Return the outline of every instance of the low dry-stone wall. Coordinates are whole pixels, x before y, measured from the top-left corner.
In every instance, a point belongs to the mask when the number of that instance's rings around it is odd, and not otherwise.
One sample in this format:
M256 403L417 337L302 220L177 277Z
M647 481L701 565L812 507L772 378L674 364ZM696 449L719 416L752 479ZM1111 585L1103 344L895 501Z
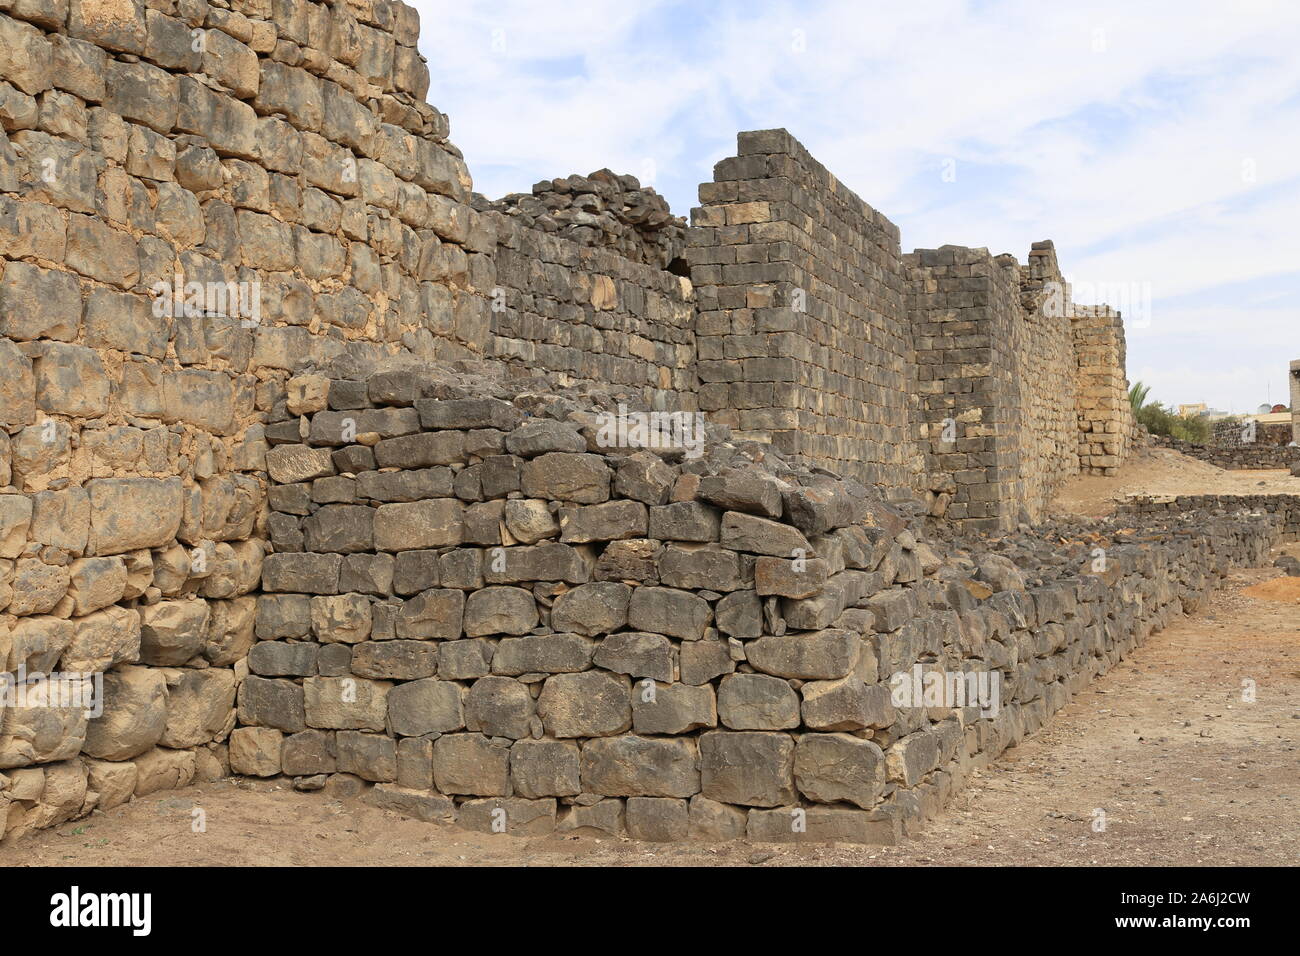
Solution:
M1164 436L1154 436L1154 442L1157 446L1171 448L1181 453L1228 470L1287 469L1300 461L1300 447L1287 444L1241 444L1229 446L1202 445Z
M1203 595L1232 563L1259 563L1278 534L1275 518L1218 518L1189 529L1161 527L1142 537L1054 526L1047 537L1012 536L973 552L920 541L911 519L853 481L791 469L757 445L727 442L725 430L710 426L708 452L692 458L689 441L650 451L613 440L600 413L551 396L472 397L398 369L359 382L303 378L289 383L302 417L268 426L272 552L264 561L254 644L238 694L239 726L229 738L234 773L291 777L299 789L368 790L366 798L403 813L491 832L597 831L648 840L725 839L892 842L943 803L970 770L1030 733L1082 686ZM995 676L1001 694L984 707L941 699L899 700L894 674L919 683L931 673Z
M1300 496L1287 494L1264 494L1260 495L1187 495L1171 496L1138 495L1128 498L1119 505L1117 511L1122 514L1149 515L1177 514L1193 510L1216 514L1270 514L1279 518L1282 541L1300 540Z

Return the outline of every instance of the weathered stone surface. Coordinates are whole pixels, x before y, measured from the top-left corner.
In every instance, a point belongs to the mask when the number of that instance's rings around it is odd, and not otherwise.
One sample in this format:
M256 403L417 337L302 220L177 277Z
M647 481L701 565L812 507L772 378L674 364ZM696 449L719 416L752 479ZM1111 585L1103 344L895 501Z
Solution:
M375 550L375 529L378 519L376 510L364 506L341 504L326 504L302 522L306 550L321 553L336 553L349 554Z
M320 642L355 644L362 642L370 636L373 623L372 605L363 595L354 594L316 596L309 600L311 632Z
M710 621L711 615L708 602L692 592L672 588L656 587L637 587L632 593L629 604L628 625L636 629L666 635L689 641L699 640L703 637Z
M593 739L583 745L581 756L581 780L584 791L609 796L688 797L700 791L699 756L694 738L650 738L631 735Z
M428 678L402 683L392 688L387 695L388 721L391 732L407 738L433 733L446 733L464 728L465 724L461 686L451 680L439 680Z
M229 742L229 752L231 771L236 774L259 777L271 777L281 772L281 758L284 736L279 730L262 727L239 727L232 731Z
M339 771L352 774L372 782L390 782L395 780L397 775L396 742L390 737L383 734L361 732L350 730L340 730L336 735L335 744Z
M183 491L180 479L121 478L92 480L85 485L89 497L91 526L88 553L96 555L119 554L127 551L165 546L175 538L180 526L183 509Z
M687 839L690 834L690 821L687 801L683 799L652 797L629 797L626 804L626 824L629 836L635 839L650 842L673 842Z
M455 822L456 810L454 802L444 795L387 783L378 783L364 795L365 802L377 807L426 822L449 825Z
M847 731L887 727L895 721L895 714L888 685L881 684L867 685L857 676L850 676L839 680L806 682L800 690L803 700L801 709L803 722L808 728L824 731Z
M98 809L106 811L129 801L134 794L137 772L135 764L131 762L104 761L91 759L83 759L88 775L88 788L99 793Z
M303 686L284 679L270 679L250 675L240 683L237 695L238 715L241 724L249 726L260 726L273 727L288 733L298 733L307 727Z
M570 584L584 584L590 579L590 562L583 551L554 541L532 546L503 548L500 552L493 549L483 571L485 581L490 584L503 584L536 581L560 581Z
M706 590L725 592L738 590L746 586L740 557L736 552L713 545L672 545L664 549L659 565L660 577L663 584L676 588Z
M882 795L886 781L885 757L877 743L841 733L827 734L803 734L798 738L795 749L794 771L797 788L808 799L822 803L848 802L865 809L872 808Z
M775 519L780 518L783 511L782 488L776 480L757 471L737 469L722 475L702 477L698 492L698 498L724 509L748 513Z
M647 527L647 511L642 503L630 501L610 501L602 504L560 509L561 542L572 544L644 537Z
M373 640L361 642L354 647L351 659L351 671L358 676L373 679L415 680L434 676L437 669L437 645L427 641L395 639L379 641Z
M163 601L140 609L140 658L143 663L156 666L180 666L201 652L206 641L210 615L208 603L201 600Z
M739 639L753 639L761 636L763 632L763 621L762 602L755 591L743 590L724 595L717 603L714 610L718 630L727 635Z
M730 654L726 643L718 640L704 640L682 644L679 649L679 662L680 678L683 683L694 685L702 685L721 675L733 672L736 665Z
M487 833L507 833L525 836L546 835L555 830L557 805L555 799L525 799L505 797L501 798L468 800L460 804L457 821L462 828Z
M103 710L100 716L91 720L87 728L84 752L93 757L110 760L131 760L160 742L166 727L166 705L167 687L165 673L148 667L121 666L105 674L103 678Z
M162 746L177 749L195 747L216 739L227 726L236 699L236 684L234 672L223 668L211 668L206 670L168 669L163 671L167 684L166 721L163 734L159 741Z
M638 734L684 734L697 729L717 727L718 718L713 687L708 685L696 686L681 683L669 684L648 684L643 681L634 686L632 695L633 731Z
M595 651L593 661L597 666L616 673L666 682L672 681L674 677L673 643L662 635L639 632L622 632L605 637Z
M538 623L538 612L532 593L521 588L500 586L491 586L472 592L466 600L464 612L464 631L468 637L479 637L498 634L521 635L530 632Z
M490 640L484 639L467 639L440 643L438 647L438 674L446 680L469 680L484 676L490 672L493 659L493 648Z
M119 557L85 558L73 562L69 567L69 580L68 595L74 603L74 614L79 616L89 614L114 604L123 598L127 583L127 572L125 562Z
M520 739L510 749L510 771L514 792L521 797L533 798L573 796L580 793L580 750L577 744L564 741L545 739Z
M342 556L337 554L311 554L287 553L268 555L264 561L262 583L263 589L269 592L297 592L313 594L330 595L337 594L342 563Z
M621 461L616 471L614 488L618 495L638 501L650 506L660 506L666 503L676 478L676 472L656 455L645 450L629 456Z
M719 541L722 511L697 501L684 501L651 508L649 515L649 536L658 540L705 543Z
M937 767L940 755L937 736L931 732L922 730L908 735L897 741L887 750L885 757L885 767L889 779L908 787L916 786L929 772Z
M492 675L478 679L469 689L464 699L466 728L493 737L504 737L516 740L529 736L535 707L534 700L526 685L508 677Z
M521 424L506 436L506 448L510 453L531 459L547 453L581 453L587 451L587 442L577 430L570 425L549 419L532 419Z
M745 836L746 820L746 811L709 799L701 794L697 794L691 797L688 810L690 839L699 841L722 842L739 839Z
M730 674L722 679L719 685L717 703L719 717L725 726L734 730L779 730L797 728L800 722L799 697L786 680L762 674Z
M140 615L133 609L113 606L79 618L73 622L73 635L62 655L59 665L61 670L83 673L91 673L103 671L119 663L139 660L141 625Z
M598 582L580 586L564 593L556 600L551 617L552 625L555 629L591 636L608 633L626 625L632 589L622 583Z
M303 680L302 685L307 726L322 729L351 729L381 731L385 729L387 713L387 696L392 685L385 681L375 681L351 677L310 677Z
M572 454L560 452L549 452L529 461L523 466L521 484L524 495L528 497L588 504L597 504L609 500L612 473L601 456L589 454Z
M434 743L434 778L437 789L443 793L485 796L508 796L510 791L510 748L497 744L484 735L476 733L454 733L440 736Z
M758 807L773 807L791 803L795 797L793 774L795 742L788 734L713 730L699 736L701 791L705 797L724 803Z
M8 610L10 614L21 615L45 614L54 610L65 596L69 581L69 574L66 568L48 564L37 558L21 558L15 564Z
M19 495L0 495L0 558L10 559L19 557L24 551L27 541L33 513L33 502L31 498Z
M825 585L828 577L828 567L825 561L818 559L786 559L770 557L759 557L754 566L755 591L760 596L779 596L795 599L809 598L819 594Z
M305 776L323 773L332 773L337 771L337 763L334 734L325 731L309 729L288 736L283 739L280 755L282 772L291 776Z
M720 532L720 541L723 547L741 551L787 559L814 557L810 544L799 530L786 524L735 511L728 511L723 515Z
M73 759L82 751L87 731L87 704L92 700L93 690L91 682L81 679L49 679L25 685L22 699L9 702L0 712L0 770L16 767Z
M31 361L12 341L0 339L0 424L8 428L27 425L33 422L36 416L35 391L35 379Z
M589 805L574 805L565 808L557 821L557 832L586 835L602 838L622 836L624 829L624 800L606 798Z
M522 413L510 403L491 398L483 399L429 400L415 402L424 429L469 429L492 428L509 432L522 418Z
M593 640L578 634L543 634L530 636L504 638L499 641L490 662L492 673L514 676L531 673L552 674L578 672L590 667L596 644Z
M630 697L630 682L626 677L594 670L580 673L562 673L547 678L537 702L537 712L548 735L559 738L600 737L621 734L630 728L632 720Z
M29 674L48 673L52 670L73 639L75 628L71 622L57 618L41 616L19 618L6 635L0 632L0 658L6 661L5 670L13 672L24 670Z
M755 842L854 843L876 845L896 845L901 841L898 818L878 816L871 812L856 809L811 807L807 808L785 807L771 810L751 810L748 815L746 837Z
M834 628L804 633L790 633L780 637L768 636L749 642L746 646L746 658L757 670L780 677L810 680L833 680L848 676L852 671L858 655L858 637L851 632Z
M430 499L421 501L386 504L379 507L374 516L374 548L384 551L401 551L448 547L461 544L463 532L463 505L455 499Z
M401 638L424 639L455 639L461 637L465 602L464 591L449 589L429 589L404 602L396 620L396 635Z

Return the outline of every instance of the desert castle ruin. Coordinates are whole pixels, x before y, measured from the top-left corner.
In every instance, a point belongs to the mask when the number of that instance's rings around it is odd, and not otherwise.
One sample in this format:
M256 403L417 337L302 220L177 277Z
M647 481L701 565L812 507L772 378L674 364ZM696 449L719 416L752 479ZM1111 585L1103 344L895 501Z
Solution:
M1012 745L1171 615L1192 607L1231 563L1256 559L1280 531L1275 519L1154 517L1145 545L1103 529L1077 551L1028 532L1066 477L1118 468L1132 438L1120 314L1071 304L1051 242L1034 243L1026 261L961 246L901 253L898 228L847 189L784 130L747 131L701 190L689 227L634 178L603 172L554 180L494 202L477 195L445 115L423 101L430 84L414 9L390 0L0 0L0 660L7 675L99 686L97 715L57 694L0 712L0 833L49 826L153 791L232 773L290 777L300 789L358 790L402 812L491 830L589 829L652 838L893 840L942 803L971 767ZM889 680L918 666L947 674L997 672L997 706L894 706ZM1009 533L977 547L947 538Z

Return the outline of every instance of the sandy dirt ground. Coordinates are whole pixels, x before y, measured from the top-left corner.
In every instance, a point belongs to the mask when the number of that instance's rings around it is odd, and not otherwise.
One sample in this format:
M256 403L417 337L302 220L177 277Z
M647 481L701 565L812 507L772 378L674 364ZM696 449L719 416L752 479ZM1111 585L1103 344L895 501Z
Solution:
M919 837L897 847L729 843L657 845L582 837L522 837L476 834L410 820L360 803L277 789L272 784L221 782L159 794L0 847L0 867L79 865L699 865L1097 865L1300 864L1300 602L1300 578L1276 582L1277 570L1236 572L1199 614L1176 622L1071 701L1049 725L976 775ZM194 807L206 812L206 833L191 832ZM1255 681L1256 701L1242 702L1243 680ZM1093 830L1099 809L1105 813L1105 832Z
M1225 470L1169 449L1148 447L1135 450L1116 476L1079 476L1069 480L1058 494L1051 511L1058 514L1106 515L1113 512L1117 501L1131 494L1172 495L1213 494L1300 494L1300 477L1292 477L1287 470Z

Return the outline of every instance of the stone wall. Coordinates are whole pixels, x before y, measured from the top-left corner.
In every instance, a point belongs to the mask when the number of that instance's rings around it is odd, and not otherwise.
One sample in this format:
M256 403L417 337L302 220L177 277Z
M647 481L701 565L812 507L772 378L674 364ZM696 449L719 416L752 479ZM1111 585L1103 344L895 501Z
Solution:
M479 204L494 221L498 244L494 252L495 284L490 291L491 336L485 344L487 354L525 371L540 369L554 374L558 382L598 382L622 386L639 399L664 410L694 410L697 406L695 311L690 280L666 270L669 256L675 263L682 243L681 227L669 224L650 230L642 220L647 217L658 226L659 207L644 198L653 192L608 188L602 217L579 210L573 215L595 219L589 226L581 217L562 226L551 217L536 214L525 201ZM546 192L543 197L563 196L572 201L575 176L563 182L571 193ZM579 181L576 189L599 188L603 180ZM622 187L636 182L630 177L621 177Z
M1285 469L1300 461L1300 447L1287 444L1250 444L1230 446L1203 445L1163 436L1153 436L1153 441L1157 446L1171 448L1181 453L1207 462L1221 468L1232 470L1273 469ZM1290 440L1289 427L1286 438ZM1240 431L1240 424L1235 430Z
M1127 393L1128 385L1124 372L1126 365L1126 349L1122 319L1118 312L1106 306L1072 306L1071 313L1073 334L1078 370L1077 384L1079 427L1079 458L1081 471L1086 474L1115 475L1125 458L1136 427Z
M1117 509L1119 513L1138 515L1160 515L1177 514L1193 510L1213 514L1267 514L1276 516L1279 521L1282 540L1289 541L1300 540L1300 497L1287 494L1256 495L1136 495L1124 500Z
M1078 690L1179 613L1193 608L1233 563L1260 564L1279 531L1272 517L1178 518L1111 538L1106 528L1053 527L972 551L919 539L915 521L858 484L814 475L714 431L702 457L689 457L684 444L650 451L605 443L601 415L556 398L459 397L409 369L330 388L346 392L348 413L320 408L309 415L308 443L276 443L269 452L272 554L265 559L255 644L238 695L239 726L230 737L230 762L237 774L290 777L295 788L354 792L400 813L493 833L587 832L663 842L682 839L893 843L938 809L968 773L1039 727ZM985 675L998 690L981 706L899 694L933 675ZM359 445L347 430L349 415L368 437Z
M996 489L951 500L965 519L1008 525L1071 467L1055 441L1058 406L1015 384L1040 348L1064 354L1059 328L1025 343L1014 268L999 258L985 279L1008 337L995 341L983 406L1000 434L962 470L923 447L910 285L894 225L850 193L783 130L741 134L738 156L719 164L688 237L653 193L607 172L539 184L532 197L478 198L445 116L429 105L415 10L389 0L230 0L0 0L0 652L5 674L63 673L45 692L102 685L102 716L47 700L0 716L0 826L12 836L191 780L276 767L310 786L312 762L387 785L382 800L472 822L500 792L473 789L510 748L506 789L525 799L559 799L572 826L617 819L642 836L702 832L769 834L798 790L810 803L809 832L887 839L907 816L905 791L942 790L967 733L878 716L880 659L951 643L905 618L932 604L938 567L901 518L859 485L807 473L815 465L895 493L958 483ZM602 406L705 412L762 475L577 448L560 417L590 428L592 409L554 396L607 385ZM394 729L389 690L422 713L458 706L465 722L448 735L473 784L407 793L443 739ZM515 404L474 426L413 404L450 397L480 359L509 372ZM1123 377L1122 329L1112 316L1083 341L1101 409ZM628 724L609 736L554 733L555 720L593 718L573 700L608 702L614 683L627 689ZM538 744L524 774L569 773L578 751L578 792L531 796L516 787L513 748ZM640 753L665 758L674 793L629 793L635 784L587 782L639 770ZM542 565L534 577L495 582L483 564L496 546ZM524 634L468 633L471 607L517 629L523 594L538 618ZM537 669L509 673L497 660L506 637L546 650ZM822 767L845 747L864 762L863 777L826 783ZM637 719L636 680L660 679L667 701ZM807 544L814 593L773 545ZM752 752L764 796L726 769ZM366 690L364 722L343 704L346 688ZM442 373L393 371L392 362L439 362ZM1080 419L1107 436L1112 419L1101 411ZM797 644L822 663L781 663ZM628 620L601 624L626 593ZM586 501L607 476L612 500ZM1088 453L1124 454L1109 437ZM553 626L565 603L573 626Z
M40 692L102 684L103 715L87 722L84 709L47 704L5 709L0 720L0 827L14 834L227 770L224 740L234 724L234 693L253 634L253 607L264 547L265 421L285 415L289 370L344 357L369 362L401 350L452 357L482 353L487 334L487 299L472 283L493 284L489 219L468 206L470 179L442 115L424 103L428 72L416 49L418 16L401 3L241 0L217 7L198 0L5 2L0 3L0 403L0 654L7 680L54 670L66 675Z
M783 129L739 134L737 155L716 165L713 182L700 186L701 207L694 211L687 255L697 296L697 343L701 409L745 434L767 442L794 461L819 465L883 487L910 488L920 483L921 458L910 428L910 331L904 307L905 286L900 261L898 228L841 184Z
M1068 300L1069 288L1062 277L1052 241L1033 242L1026 264L1020 267L1020 298L1023 326L1017 356L1019 388L1018 405L1026 410L1021 437L1020 476L1024 484L1024 503L1032 520L1037 521L1063 482L1080 472L1079 446L1082 423L1078 376L1081 360L1073 339L1073 310ZM1123 360L1119 359L1116 366L1118 377L1126 389Z
M1023 425L1028 412L1022 401L1020 358L1024 348L1017 265L1010 257L992 258L985 249L946 246L936 250L918 250L903 258L913 285L909 308L916 361L916 390L920 415L920 438L926 448L932 514L960 523L970 530L999 530L1013 526L1025 501L1021 445L1030 439Z

